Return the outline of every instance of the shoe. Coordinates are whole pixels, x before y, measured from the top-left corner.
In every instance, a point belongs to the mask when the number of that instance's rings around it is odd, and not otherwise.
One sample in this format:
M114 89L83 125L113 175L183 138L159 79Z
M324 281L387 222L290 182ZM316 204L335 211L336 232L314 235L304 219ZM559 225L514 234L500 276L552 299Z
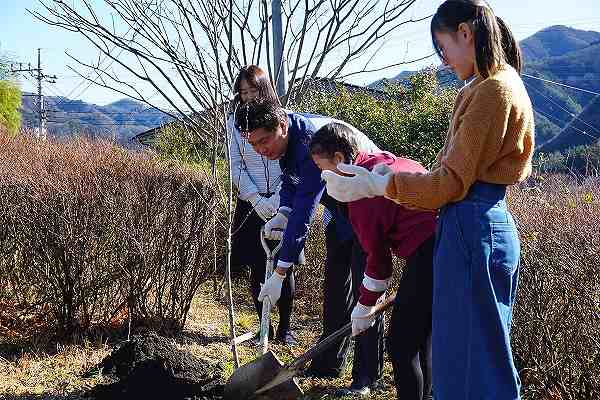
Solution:
M366 397L370 395L371 394L371 390L369 386L363 386L361 387L352 385L348 388L343 388L336 391L336 396L341 396L362 397Z
M286 345L290 346L294 346L298 344L298 342L292 330L288 330L284 332L278 332L276 336L276 340L281 342Z

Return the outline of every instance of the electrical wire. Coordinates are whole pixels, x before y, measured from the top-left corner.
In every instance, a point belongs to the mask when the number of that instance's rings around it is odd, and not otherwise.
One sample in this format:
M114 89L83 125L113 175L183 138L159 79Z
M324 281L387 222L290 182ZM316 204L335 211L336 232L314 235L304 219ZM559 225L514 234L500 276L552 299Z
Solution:
M600 96L600 93L598 92L588 90L569 85L564 84L554 81L547 79L545 79L526 74L522 74L522 76L532 79L534 79L564 87L583 92L595 95Z
M543 97L569 115L575 119L573 120L578 120L582 123L589 127L599 134L600 134L600 130L596 128L592 125L585 121L577 115L573 113L556 102L539 90L531 85L525 84L526 86L527 87L532 89L538 93Z

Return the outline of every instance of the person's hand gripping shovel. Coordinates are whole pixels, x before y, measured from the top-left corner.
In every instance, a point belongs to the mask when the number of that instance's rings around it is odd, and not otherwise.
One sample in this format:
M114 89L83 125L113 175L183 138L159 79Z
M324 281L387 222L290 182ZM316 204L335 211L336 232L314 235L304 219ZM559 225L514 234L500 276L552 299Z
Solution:
M313 345L310 349L287 365L283 364L271 350L237 369L229 379L224 389L224 400L248 400L252 399L269 400L294 400L299 398L303 393L296 381L295 376L302 371L309 361L321 353L338 340L352 333L352 321L323 340ZM380 314L393 305L396 293L395 292L371 309L370 315L374 317Z

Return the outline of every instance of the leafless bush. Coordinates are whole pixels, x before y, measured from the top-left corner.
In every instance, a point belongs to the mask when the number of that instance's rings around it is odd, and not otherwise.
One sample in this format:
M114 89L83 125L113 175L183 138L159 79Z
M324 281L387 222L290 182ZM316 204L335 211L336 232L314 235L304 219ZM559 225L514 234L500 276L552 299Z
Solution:
M600 274L597 269L600 256L600 178L590 178L578 182L571 176L537 176L522 185L512 188L508 197L511 209L517 221L522 243L522 265L512 333L512 346L523 384L523 399L567 400L600 398ZM321 227L313 225L307 245L307 265L299 274L299 295L318 312L322 303L321 283L324 271L325 245ZM397 287L401 262L396 267L393 287Z
M579 183L566 176L537 176L525 184L512 190L510 194L510 204L518 223L522 244L522 267L513 327L513 345L524 388L524 399L591 399L600 397L600 276L597 263L600 256L600 181L596 178L590 178Z
M160 328L178 329L182 327L196 290L212 272L215 237L210 221L214 209L218 210L217 199L210 181L199 172L187 170L180 166L159 161L148 154L133 154L108 143L96 143L80 140L64 143L43 142L24 136L12 139L2 135L0 141L0 284L3 295L21 304L48 305L60 331L67 334L97 324L120 322L129 314L134 322L149 321L159 322ZM225 237L217 232L216 238Z
M302 312L316 314L320 313L322 309L322 286L324 281L326 252L324 229L322 222L321 210L317 210L317 214L311 225L305 247L306 265L296 269L296 295L302 302Z

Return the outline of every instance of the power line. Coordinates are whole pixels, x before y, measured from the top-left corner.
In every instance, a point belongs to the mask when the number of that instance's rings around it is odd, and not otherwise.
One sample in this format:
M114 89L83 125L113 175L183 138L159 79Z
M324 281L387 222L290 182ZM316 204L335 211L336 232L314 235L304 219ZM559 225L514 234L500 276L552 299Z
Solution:
M103 126L145 126L144 124L126 123L105 123L87 122L79 120L75 120L78 124L84 125ZM63 121L55 120L48 120L48 122L53 123L63 124L66 123L73 121L73 120L61 120Z
M88 85L76 96L71 101L76 99L83 95L91 86L91 85L96 83L95 81L90 79L92 72L91 72L77 85L71 90L67 96L65 96L65 101L69 97L80 87L87 81L89 81ZM101 65L118 46L114 44L113 48L103 55L103 59L99 61L98 66L99 69ZM125 36L134 28L130 27L124 35ZM114 61L113 58L110 63L104 68L110 67ZM119 57L122 53L124 49L122 49L116 57ZM62 104L60 101L57 105Z
M600 96L600 93L580 88L564 84L550 80L537 77L526 74L522 74L522 76L533 79L535 79L549 83L579 91Z
M54 94L55 97L64 97L64 93L63 95L57 87L54 87L50 85L46 85L45 88L53 94ZM46 109L46 111L51 111L47 109ZM47 95L46 97L48 97Z
M96 111L74 111L68 110L50 109L46 111L59 113L78 114L93 114L116 115L129 115L138 114L155 111L156 114L162 114L167 115L163 112L152 108L147 108L147 109L136 111L109 112L105 112L100 110Z
M526 84L527 87L531 88L552 103L568 114L576 120L578 120L591 128L595 131L599 133L600 133L600 130L599 130L590 124L585 121L577 115L571 112L554 101L539 90L532 86Z
M569 124L550 114L547 114L540 110L534 107L534 110L538 113L547 118L552 120L557 121L565 125L565 129L572 129L576 131L576 132L589 137L593 139L598 139L598 138L588 133L587 132L573 126L569 126Z

